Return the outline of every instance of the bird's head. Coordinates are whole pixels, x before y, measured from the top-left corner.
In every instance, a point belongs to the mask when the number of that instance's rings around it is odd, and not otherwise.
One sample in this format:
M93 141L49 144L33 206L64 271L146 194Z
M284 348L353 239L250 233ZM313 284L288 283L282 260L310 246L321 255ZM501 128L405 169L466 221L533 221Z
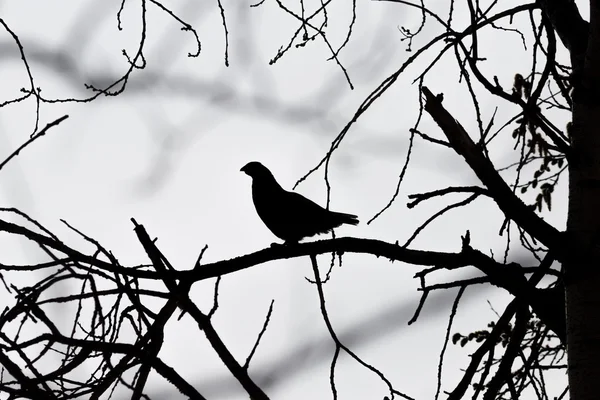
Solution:
M267 168L259 162L255 161L252 161L239 170L245 173L252 178L256 178L273 177L271 173L268 168Z

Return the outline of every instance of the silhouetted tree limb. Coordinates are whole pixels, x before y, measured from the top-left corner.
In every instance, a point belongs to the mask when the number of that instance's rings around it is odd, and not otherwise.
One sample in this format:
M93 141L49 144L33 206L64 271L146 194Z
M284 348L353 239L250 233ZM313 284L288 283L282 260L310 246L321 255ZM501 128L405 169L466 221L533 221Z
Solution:
M421 89L426 99L425 109L440 127L457 153L462 156L473 171L487 188L491 196L505 215L514 220L535 238L550 248L561 248L564 244L564 236L555 228L546 222L522 202L513 192L500 176L490 161L473 141L464 129L443 106L441 95L435 96L426 86Z

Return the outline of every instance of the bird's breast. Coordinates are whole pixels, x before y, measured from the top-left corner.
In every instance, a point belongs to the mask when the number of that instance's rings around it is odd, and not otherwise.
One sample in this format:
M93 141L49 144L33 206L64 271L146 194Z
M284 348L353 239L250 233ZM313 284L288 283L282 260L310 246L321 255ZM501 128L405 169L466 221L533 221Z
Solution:
M280 187L274 187L271 185L263 185L254 183L252 187L252 194L253 200L257 213L265 225L277 236L285 239L289 236L288 231L298 224L294 220L295 216L294 210L291 210L286 198L286 192Z

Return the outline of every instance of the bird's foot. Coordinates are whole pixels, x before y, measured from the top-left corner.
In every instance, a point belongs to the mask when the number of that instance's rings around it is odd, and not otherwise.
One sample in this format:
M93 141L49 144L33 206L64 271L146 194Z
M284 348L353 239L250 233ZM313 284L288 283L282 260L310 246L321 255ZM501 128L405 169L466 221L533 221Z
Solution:
M277 243L275 242L270 245L271 248L282 247L284 246L287 247L293 246L298 244L298 242L296 241L286 241L283 243Z

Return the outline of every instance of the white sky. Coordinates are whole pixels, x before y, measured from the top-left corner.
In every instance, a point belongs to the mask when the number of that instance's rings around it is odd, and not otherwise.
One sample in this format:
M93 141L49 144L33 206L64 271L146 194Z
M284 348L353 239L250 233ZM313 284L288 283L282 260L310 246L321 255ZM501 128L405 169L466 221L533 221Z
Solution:
M195 50L194 37L158 8L148 3L146 69L134 72L124 94L117 97L102 97L89 104L42 104L40 126L62 115L71 116L0 171L0 207L16 207L34 217L69 244L93 252L60 222L62 218L105 245L127 266L148 262L132 230L131 217L142 223L177 269L190 269L203 245L209 245L204 261L214 261L254 252L277 241L257 217L251 201L250 179L238 170L250 160L262 161L287 190L323 157L331 143L369 93L410 56L397 27L418 28L420 13L399 4L359 0L353 37L340 56L356 88L352 91L321 40L293 50L271 67L269 62L297 28L296 21L279 10L274 0L252 9L247 2L223 1L230 35L229 67L224 66L224 35L216 2L177 0L167 6L197 30L203 48L198 59L185 56ZM412 81L436 53L435 48L403 76L355 125L331 160L332 209L359 215L359 227L341 227L338 236L355 236L403 243L420 223L451 200L431 200L409 211L407 194L479 182L455 153L416 139L410 166L396 203L373 224L365 223L390 200L407 153L409 131L418 116L418 91ZM306 282L312 271L307 257L257 266L223 278L215 326L239 362L246 358L263 323L271 299L276 300L271 323L249 371L273 399L329 398L329 364L334 350L319 312L316 287ZM433 398L438 360L455 291L431 296L418 323L406 326L419 300L417 267L349 253L324 288L330 316L342 341L393 381L395 388L417 399ZM140 2L127 2L122 17L123 31L118 31L116 16L120 1L12 1L0 1L0 15L22 41L36 84L48 98L88 97L84 84L118 77L128 69L121 50L134 54L140 35ZM193 383L204 396L213 399L247 399L188 317L168 324L161 357ZM492 202L481 197L469 208L452 212L424 231L412 248L460 251L460 236L469 228L475 248L501 256L505 241L496 235L503 219ZM481 33L484 71L496 74L505 88L509 88L515 73L529 74L529 61L517 34ZM476 126L472 108L451 54L425 80L434 93L444 92L446 108L474 135ZM468 289L453 330L464 333L483 328L495 317L486 300L500 311L508 298L498 289L483 287ZM26 140L33 130L35 102L31 100L0 109L0 161ZM384 398L386 385L344 355L336 371L340 399ZM0 102L17 96L29 82L10 36L0 30ZM30 244L0 235L0 263L35 263L44 259ZM469 350L449 345L443 388L451 391L468 363ZM338 46L344 39L351 16L348 2L334 2L330 11L329 39ZM299 192L323 205L326 195L322 169L298 187ZM497 105L499 125L516 111L488 95L480 98L486 124ZM191 296L205 311L211 307L213 281L194 285ZM148 394L157 398L180 398L167 383L158 378L149 381ZM491 158L502 166L513 159L509 129ZM564 228L565 190L556 193L550 222ZM430 21L412 46L415 51L441 30ZM420 129L433 137L443 137L427 114ZM439 273L440 281L466 276L473 271ZM65 310L55 306L54 315L68 326ZM461 3L455 21L467 23ZM445 11L446 2L437 1L427 6ZM566 116L552 115L558 126L564 126ZM523 259L525 253L512 251L509 259ZM306 10L313 10L319 2L306 2ZM323 272L330 258L320 257ZM263 379L278 372L268 386ZM298 12L295 0L285 5ZM530 23L523 17L514 24ZM288 372L290 360L298 361ZM514 1L499 6L509 8Z

